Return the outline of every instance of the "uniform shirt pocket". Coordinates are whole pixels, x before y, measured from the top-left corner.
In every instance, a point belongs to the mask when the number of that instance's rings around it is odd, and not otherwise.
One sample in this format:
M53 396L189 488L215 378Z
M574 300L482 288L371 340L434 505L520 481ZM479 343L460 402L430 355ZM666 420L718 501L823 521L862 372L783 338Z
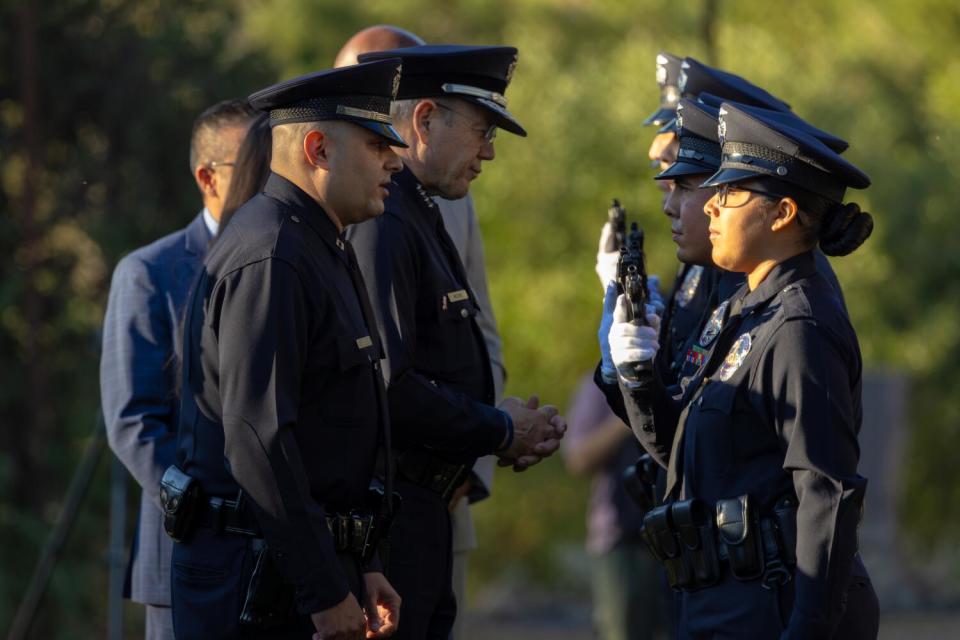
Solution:
M694 436L697 471L706 475L702 479L708 482L710 478L725 477L733 468L735 447L734 410L737 388L715 380L707 385L697 400L696 425Z

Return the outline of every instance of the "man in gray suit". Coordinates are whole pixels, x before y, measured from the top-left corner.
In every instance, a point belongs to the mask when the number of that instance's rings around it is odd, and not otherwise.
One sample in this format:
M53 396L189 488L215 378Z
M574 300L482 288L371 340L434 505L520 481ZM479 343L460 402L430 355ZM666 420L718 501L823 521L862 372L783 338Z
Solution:
M191 139L190 166L205 207L186 227L125 256L114 270L104 325L100 374L102 407L110 447L143 489L136 537L133 544L126 596L146 606L146 639L173 639L170 605L170 564L172 541L163 531L158 496L159 480L168 466L174 463L178 402L176 386L182 309L195 276L217 228L230 183L237 152L255 113L245 100L228 100L209 107L195 121Z
M482 332L491 364L495 393L495 403L499 404L503 397L506 370L503 362L501 340L489 296L483 244L472 197L468 195L455 201L436 197L444 226L455 245L465 268L468 281L482 310L476 320ZM464 637L464 609L468 554L478 545L469 504L490 497L495 466L494 455L478 459L469 478L451 499L451 522L453 530L453 587L460 610L453 631L452 639ZM362 30L348 40L336 56L334 67L356 64L358 54L424 44L421 38L403 29L389 25L376 25Z

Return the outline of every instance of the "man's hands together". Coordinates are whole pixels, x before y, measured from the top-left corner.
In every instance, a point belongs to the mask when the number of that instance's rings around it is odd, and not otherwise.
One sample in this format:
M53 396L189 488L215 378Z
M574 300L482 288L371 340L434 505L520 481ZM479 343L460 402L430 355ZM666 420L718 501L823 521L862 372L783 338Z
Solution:
M551 455L558 449L560 440L565 432L567 427L565 419L559 415L558 409L550 404L540 407L538 396L531 396L525 404L520 398L510 397L501 402L499 408L507 413L513 421L514 433L513 441L507 449L496 453L500 457L499 466L513 466L515 472L523 471Z
M316 631L311 640L359 640L388 638L398 629L401 599L382 573L370 572L363 575L365 586L365 601L362 609L352 593L336 606L310 615Z

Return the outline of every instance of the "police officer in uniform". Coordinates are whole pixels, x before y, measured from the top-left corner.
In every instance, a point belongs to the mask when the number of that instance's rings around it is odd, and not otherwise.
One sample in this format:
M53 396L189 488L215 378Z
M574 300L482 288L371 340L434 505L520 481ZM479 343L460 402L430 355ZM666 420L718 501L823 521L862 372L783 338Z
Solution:
M827 255L845 255L856 249L872 232L872 218L855 204L841 204L847 188L869 187L868 177L806 131L724 103L719 113L722 168L703 184L719 188L707 205L713 261L721 268L746 274L747 282L734 294L704 364L675 406L682 411L671 444L653 429L634 429L645 448L668 467L667 501L645 517L645 534L677 592L681 638L876 638L878 625L878 603L857 549L857 533L867 481L857 474L862 362L856 336L834 287L818 271L813 250L817 244ZM642 423L647 391L637 388L636 363L653 358L658 347L655 330L626 322L623 301L619 301L609 341L631 419ZM653 404L672 402L661 387L654 387Z
M476 320L480 309L454 244L445 228L433 194L449 199L465 197L483 162L494 158L493 139L498 127L522 136L526 133L506 107L504 93L516 64L517 50L509 47L437 46L428 45L360 55L360 61L396 56L402 58L404 71L394 109L395 123L411 146L401 154L406 168L394 178L382 217L351 229L350 236L373 294L373 302L387 348L386 374L397 461L398 485L404 504L392 531L388 574L404 601L404 622L397 637L447 640L457 612L451 585L451 534L448 504L455 488L461 484L478 456L494 453L520 470L555 451L565 426L553 408L542 412L511 398L494 408L494 387L485 342Z
M682 387L701 367L710 344L720 328L725 309L722 305L744 282L744 274L718 268L713 261L708 229L708 220L703 214L703 208L716 190L712 187L700 187L701 183L720 168L721 150L718 137L720 98L709 94L702 94L695 100L686 97L677 105L676 125L680 142L677 161L654 178L659 181L671 180L675 185L665 203L665 211L671 219L678 259L685 264L705 267L706 286L701 286L705 295L704 308L680 350L684 355L679 361L677 383ZM847 142L808 124L791 112L764 109L729 101L743 112L755 114L802 131L816 138L837 153L841 153L849 146ZM842 292L835 274L823 253L815 249L814 254L818 270L832 286L842 302ZM612 307L616 300L611 293L608 306Z
M383 531L390 508L370 490L378 452L389 446L390 435L380 363L382 351L362 279L343 228L382 213L391 174L403 166L392 148L405 144L391 125L389 109L399 75L399 61L390 60L298 77L250 95L251 105L270 114L273 138L271 172L263 191L238 210L208 256L186 310L178 465L166 473L161 487L169 531L176 537L172 564L173 618L177 638L308 637L314 630L323 638L387 637L398 624L399 598L383 576L370 546Z

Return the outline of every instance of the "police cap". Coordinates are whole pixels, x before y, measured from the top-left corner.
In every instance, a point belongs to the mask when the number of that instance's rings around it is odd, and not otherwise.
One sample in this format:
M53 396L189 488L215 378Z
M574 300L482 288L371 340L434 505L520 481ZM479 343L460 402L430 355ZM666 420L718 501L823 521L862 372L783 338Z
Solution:
M657 110L643 122L644 126L656 125L660 127L675 117L676 107L680 98L679 79L681 68L682 59L666 52L660 52L656 58L656 80L660 90L660 104Z
M504 93L511 80L518 58L517 48L505 46L423 45L362 54L358 58L363 62L388 58L401 58L403 65L403 73L396 99L408 99L438 97L456 97L475 103L492 114L496 125L514 134L526 137L526 131L507 109L507 102Z
M677 109L677 122L679 142L677 161L654 178L656 179L675 179L680 176L713 173L719 169L721 164L721 150L718 133L719 110L724 101L710 94L701 94L698 100L686 98L679 103ZM849 147L846 141L811 125L792 112L782 112L729 102L726 103L742 112L790 127L818 140L835 152L841 153Z
M774 121L808 133L819 140L835 152L842 153L850 146L847 141L815 127L802 119L791 111L779 111L748 105L730 100L726 100L718 96L708 93L701 93L698 97L699 101L719 110L723 102L727 102L741 111L758 116L766 120Z
M760 178L767 178L790 184L835 202L842 202L847 187L863 189L870 185L870 179L865 173L844 159L808 132L739 108L724 101L719 112L719 138L722 150L720 169L703 183L702 187L716 186Z
M689 98L696 98L704 92L720 97L721 99L778 111L790 111L789 104L740 76L726 71L709 66L691 57L686 57L682 62L678 83L682 97ZM671 131L676 132L676 123L670 120L660 131L661 133Z
M386 138L391 145L405 147L406 143L392 125L390 105L395 96L400 76L400 60L394 59L350 66L307 74L265 88L249 96L249 101L254 108L268 112L271 126L290 123L332 120L344 120L364 127Z

